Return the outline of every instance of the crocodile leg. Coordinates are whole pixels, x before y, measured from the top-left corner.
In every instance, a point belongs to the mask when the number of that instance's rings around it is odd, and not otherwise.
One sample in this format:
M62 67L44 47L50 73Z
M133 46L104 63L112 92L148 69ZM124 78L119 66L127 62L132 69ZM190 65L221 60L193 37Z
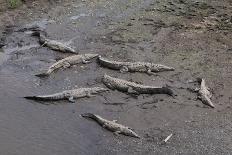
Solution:
M115 90L115 87L108 83L106 83L106 86L112 90Z
M86 91L86 97L90 98L91 97L95 97L97 95L93 95L88 91Z
M148 68L146 73L149 75L153 75L157 76L157 74L151 71L152 70Z
M75 101L73 96L71 96L67 99L71 102L74 103Z
M71 66L70 63L66 62L64 62L63 68L69 68Z
M120 136L118 135L122 132L120 131L116 131L113 133L117 136Z
M82 63L85 64L90 63L90 61L88 61L82 58Z
M128 67L124 66L122 66L120 70L121 73L124 73L129 71Z
M44 41L42 45L40 46L44 47L47 43L47 41Z
M140 94L136 91L131 87L129 87L127 91L129 94Z
M101 127L106 128L106 125L104 124L101 125L103 126Z

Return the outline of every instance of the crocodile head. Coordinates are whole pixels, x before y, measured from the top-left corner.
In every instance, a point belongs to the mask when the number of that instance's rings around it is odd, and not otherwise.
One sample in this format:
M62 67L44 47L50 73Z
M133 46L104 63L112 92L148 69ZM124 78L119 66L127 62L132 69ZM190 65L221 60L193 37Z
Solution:
M141 138L140 137L138 134L133 131L134 130L129 127L127 127L127 129L122 132L125 134L125 135L137 138Z
M99 93L108 91L110 90L106 88L96 87L93 89L95 91L92 93Z
M159 71L173 71L176 70L172 67L167 66L163 65L159 65Z
M172 67L167 66L159 64L151 64L151 66L147 66L154 72L158 72L167 71L172 71L176 70Z

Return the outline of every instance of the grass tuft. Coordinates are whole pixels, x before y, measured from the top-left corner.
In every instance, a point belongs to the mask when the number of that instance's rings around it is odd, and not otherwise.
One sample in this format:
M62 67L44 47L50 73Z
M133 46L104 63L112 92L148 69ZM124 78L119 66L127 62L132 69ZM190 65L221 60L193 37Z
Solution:
M11 10L12 9L19 7L22 3L22 1L20 0L7 0L8 6Z

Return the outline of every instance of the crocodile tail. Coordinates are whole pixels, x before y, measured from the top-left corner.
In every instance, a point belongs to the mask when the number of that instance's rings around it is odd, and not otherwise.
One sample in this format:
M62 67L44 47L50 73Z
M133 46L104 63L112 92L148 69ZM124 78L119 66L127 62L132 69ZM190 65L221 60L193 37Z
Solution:
M42 30L39 30L34 32L30 35L35 36L39 38L39 42L42 44L45 43L47 34L46 32Z
M49 73L45 72L40 73L34 75L36 76L39 77L44 77L49 76Z
M41 99L36 96L25 96L24 98L32 100L38 100Z
M33 31L31 35L33 36L40 37L40 32L38 31L34 31L34 33Z
M83 117L89 118L96 119L96 116L94 114L90 113L85 113L80 115Z
M25 96L24 98L31 100L45 101L48 101L53 100L51 98L38 96Z

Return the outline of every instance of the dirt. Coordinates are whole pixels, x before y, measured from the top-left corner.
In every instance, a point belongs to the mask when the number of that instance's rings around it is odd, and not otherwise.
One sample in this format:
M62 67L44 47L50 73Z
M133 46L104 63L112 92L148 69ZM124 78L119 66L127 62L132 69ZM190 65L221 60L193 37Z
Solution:
M232 129L231 116L232 96L232 4L230 0L219 1L201 0L197 1L189 0L136 0L132 1L124 0L110 1L102 0L94 1L85 0L81 1L38 1L28 2L17 9L0 12L1 44L6 44L0 50L0 97L1 101L0 108L0 134L1 144L0 149L2 154L114 154L232 154L232 141L231 137ZM140 73L129 73L123 74L119 72L100 67L95 61L86 65L78 65L67 69L59 70L47 78L39 78L34 75L58 60L69 55L53 51L38 44L38 38L34 37L27 33L16 31L20 28L35 24L44 27L50 39L60 40L64 42L71 42L70 46L74 47L80 53L98 53L109 58L122 61L143 61L159 63L174 67L176 71L159 73L159 76L151 76ZM47 105L43 103L24 99L23 96L54 93L66 89L81 87L104 86L100 80L105 73L117 77L149 85L159 85L168 84L176 94L175 98L163 94L151 95L141 95L136 98L117 91L113 91L91 98L79 99L73 104L66 101L52 102ZM81 114L87 112L95 113L111 120L115 120L134 129L143 138L137 139L121 135L116 136L94 123L79 116ZM186 89L199 87L198 83L187 83L199 77L205 78L206 82L213 94L212 100L217 108L213 109L202 104L197 98L197 94ZM161 143L171 132L173 135L166 144Z

